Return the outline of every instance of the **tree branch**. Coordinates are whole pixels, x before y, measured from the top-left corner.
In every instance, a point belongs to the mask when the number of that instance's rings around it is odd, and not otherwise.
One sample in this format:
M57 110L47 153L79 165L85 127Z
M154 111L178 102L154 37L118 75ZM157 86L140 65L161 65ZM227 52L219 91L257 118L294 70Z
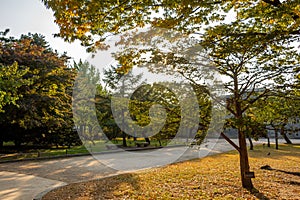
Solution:
M281 0L262 0L266 3L272 5L276 7L278 7L283 4L279 1Z
M221 136L229 143L238 151L240 152L240 147L239 147L229 138L222 132L221 131Z
M278 8L282 6L282 2L281 4L280 0L263 0L264 2ZM298 14L293 14L293 17L291 17L295 20L299 19L300 16L296 15Z

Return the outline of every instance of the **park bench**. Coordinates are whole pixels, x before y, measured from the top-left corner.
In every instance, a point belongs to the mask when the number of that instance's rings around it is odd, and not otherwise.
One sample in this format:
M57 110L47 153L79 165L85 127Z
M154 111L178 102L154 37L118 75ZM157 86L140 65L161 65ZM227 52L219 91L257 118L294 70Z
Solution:
M192 147L197 145L197 140L193 139L189 144L189 147Z
M149 146L149 143L147 142L137 142L135 143L137 147L145 147Z
M189 149L190 148L194 148L199 150L200 149L200 145L198 143L196 139L195 139L191 141L192 142L188 144Z
M115 150L121 147L122 147L122 145L114 144L107 144L105 145L107 150Z

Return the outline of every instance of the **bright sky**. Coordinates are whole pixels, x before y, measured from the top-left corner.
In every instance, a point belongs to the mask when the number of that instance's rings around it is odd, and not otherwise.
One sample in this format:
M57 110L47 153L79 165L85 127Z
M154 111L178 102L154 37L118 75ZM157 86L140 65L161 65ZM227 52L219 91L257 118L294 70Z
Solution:
M21 34L27 34L28 32L35 33L39 33L45 36L51 47L61 53L65 52L76 61L80 59L85 60L89 55L85 50L80 44L80 42L75 42L71 44L65 42L60 38L54 38L52 35L59 32L59 28L54 22L54 18L51 10L46 9L41 0L0 0L0 31L3 31L8 28L10 29L9 36L14 36L18 38Z

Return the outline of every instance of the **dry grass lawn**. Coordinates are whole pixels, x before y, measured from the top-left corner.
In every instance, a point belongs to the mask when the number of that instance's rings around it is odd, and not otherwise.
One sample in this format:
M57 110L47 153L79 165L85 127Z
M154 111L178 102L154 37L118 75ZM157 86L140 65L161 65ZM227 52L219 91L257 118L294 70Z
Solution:
M249 152L251 170L255 172L255 177L253 181L256 191L250 192L241 188L239 169L239 158L237 152L233 151L204 158L178 163L163 167L130 174L124 174L112 177L87 182L71 184L53 191L44 196L42 200L59 199L72 199L76 200L99 199L201 199L289 199L293 200L300 199L300 145L281 145L279 150L275 150L274 147L268 148L261 145L255 147L256 150ZM259 168L264 165L268 165L277 170L267 171Z

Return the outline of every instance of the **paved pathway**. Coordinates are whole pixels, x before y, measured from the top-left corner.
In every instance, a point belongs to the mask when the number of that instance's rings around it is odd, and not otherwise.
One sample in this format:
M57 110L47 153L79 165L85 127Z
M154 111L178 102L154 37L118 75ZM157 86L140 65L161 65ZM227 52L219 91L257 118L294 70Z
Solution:
M206 143L200 146L200 151L196 148L190 148L186 149L183 147L164 148L160 151L156 150L149 150L141 152L123 152L104 154L92 156L85 156L64 158L49 160L29 161L5 163L0 164L0 200L28 200L40 196L46 190L70 183L91 180L128 171L132 171L151 167L164 165L171 162L187 160L195 158L203 157L207 155L224 152L233 149L233 147L223 140L213 140L211 139Z
M0 174L1 179L0 180L1 189L0 190L0 199L5 200L11 199L26 200L33 199L35 198L37 194L42 194L41 192L45 192L50 190L53 188L61 186L66 185L66 183L60 181L43 178L36 176L25 174L16 173L4 171L1 171Z

